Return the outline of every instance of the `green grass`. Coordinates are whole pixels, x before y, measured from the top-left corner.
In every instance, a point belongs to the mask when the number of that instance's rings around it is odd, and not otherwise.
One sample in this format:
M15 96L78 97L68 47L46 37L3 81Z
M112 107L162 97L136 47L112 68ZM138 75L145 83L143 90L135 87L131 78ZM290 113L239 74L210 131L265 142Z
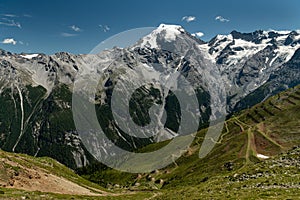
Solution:
M122 199L129 200L143 200L151 197L154 194L147 192L140 192L137 194L123 194L115 196L94 196L74 195L58 194L52 193L48 193L40 192L36 191L32 192L21 190L5 188L0 188L0 199L5 199L3 200L10 199L8 200L15 199L23 199L21 198L30 199L38 199L36 200L43 199L59 199L66 200L77 199L92 200L96 199L105 200L124 200Z
M250 164L240 169L227 173L221 173L217 176L209 178L205 182L194 185L181 187L181 185L171 188L161 190L162 194L156 199L208 199L212 198L217 199L259 199L263 198L274 199L299 199L300 191L299 192L300 184L300 171L299 166L300 150L299 146L297 149L290 151L286 154L281 154L272 159L254 164ZM294 160L295 164L288 164L281 161L284 160ZM243 178L244 175L247 178ZM296 164L298 160L298 165Z

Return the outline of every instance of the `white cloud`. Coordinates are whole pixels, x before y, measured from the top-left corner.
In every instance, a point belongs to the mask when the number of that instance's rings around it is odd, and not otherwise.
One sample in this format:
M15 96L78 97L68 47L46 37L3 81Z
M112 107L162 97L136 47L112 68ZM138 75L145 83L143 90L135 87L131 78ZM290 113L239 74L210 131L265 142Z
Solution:
M188 23L196 20L196 17L194 16L184 16L183 18L182 16L182 21L186 21Z
M7 38L3 40L2 43L5 44L11 44L16 45L17 44L17 40L16 42L13 38Z
M63 32L65 33L61 33L61 36L66 37L72 37L77 36L77 34L67 33Z
M2 14L2 16L14 18L15 17L19 17L17 15L13 14Z
M221 16L218 16L214 19L221 22L229 22L230 20L225 18Z
M83 30L77 26L73 25L69 27L71 29L76 32L80 32Z
M107 25L99 25L99 27L103 30L101 31L106 32L110 31L110 27Z
M0 25L10 26L15 27L22 28L20 23L18 22L14 22L16 21L5 18L1 18L0 21Z
M199 38L205 35L203 34L205 33L199 32L195 32L197 33L190 34L195 37L199 37Z

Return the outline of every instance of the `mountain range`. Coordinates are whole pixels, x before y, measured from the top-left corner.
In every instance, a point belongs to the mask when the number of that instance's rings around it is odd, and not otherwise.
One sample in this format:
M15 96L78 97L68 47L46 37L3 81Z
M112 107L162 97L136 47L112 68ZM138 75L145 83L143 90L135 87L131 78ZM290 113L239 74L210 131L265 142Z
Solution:
M218 35L208 42L203 41L189 33L179 26L162 24L152 32L127 48L115 48L103 51L96 55L86 54L74 55L64 52L57 53L53 55L37 54L16 54L0 49L0 146L2 150L24 153L35 156L49 156L72 168L81 167L95 162L95 159L81 141L73 119L72 108L73 85L78 74L83 74L83 81L93 79L101 75L99 86L94 100L97 116L106 135L117 145L128 151L134 151L150 144L167 140L175 136L178 131L181 117L178 101L170 91L167 95L167 102L165 106L168 117L165 124L156 136L145 138L134 137L121 130L115 122L110 108L112 93L122 71L129 70L134 78L140 66L149 67L157 71L166 71L170 74L178 72L185 77L193 87L198 99L200 111L199 128L206 127L211 115L216 120L221 105L212 98L220 93L210 89L222 84L226 95L226 115L230 115L261 102L282 91L300 84L300 31L256 31L252 33L241 33L233 30L229 35ZM142 125L149 123L148 109L154 104L160 104L162 98L159 93L163 90L161 86L148 84L140 88L133 95L130 109L133 119L137 124ZM108 153L104 150L98 154L103 157Z

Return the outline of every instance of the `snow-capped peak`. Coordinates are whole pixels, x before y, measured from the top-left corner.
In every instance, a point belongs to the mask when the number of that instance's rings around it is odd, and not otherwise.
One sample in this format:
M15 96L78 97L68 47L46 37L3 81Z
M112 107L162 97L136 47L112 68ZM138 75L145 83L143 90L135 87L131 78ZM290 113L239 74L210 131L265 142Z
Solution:
M174 25L164 24L160 24L156 30L155 31L159 32L164 30L173 31L184 31L184 29L179 25Z
M184 30L181 26L177 25L171 25L161 24L157 29L153 31L154 34L158 34L163 33L165 34L165 40L167 40L169 42L174 41L176 38L176 36L184 32Z
M182 27L178 25L174 25L160 24L159 27L143 38L142 39L141 44L142 48L143 46L153 48L158 48L157 39L164 40L167 42L171 42L176 40L176 37L180 34L184 33L185 31Z
M227 39L232 40L233 38L231 34L227 35L220 35L220 34L216 36L217 41L218 40L222 40L226 38Z

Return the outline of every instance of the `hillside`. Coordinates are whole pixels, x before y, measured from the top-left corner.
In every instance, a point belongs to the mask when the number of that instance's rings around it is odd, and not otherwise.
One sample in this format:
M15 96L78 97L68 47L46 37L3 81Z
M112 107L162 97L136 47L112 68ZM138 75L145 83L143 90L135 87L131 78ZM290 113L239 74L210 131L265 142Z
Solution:
M202 130L197 134L197 138L186 154L171 165L163 169L147 174L130 174L116 171L108 168L100 164L79 169L78 173L84 177L105 187L112 188L116 187L127 188L138 191L143 190L152 190L157 194L156 199L176 199L189 198L187 199L212 198L223 199L224 197L239 198L248 198L250 195L252 199L263 198L297 198L300 194L300 153L300 85L289 90L272 97L263 102L232 116L226 122L222 135L211 153L203 159L199 159L198 154L200 146L203 140L206 130ZM163 143L153 144L142 149L141 152L151 151L158 149L168 143L163 141Z
M125 198L130 199L136 199L135 194L126 191L112 192L86 180L76 174L70 169L50 158L44 157L37 158L22 154L10 153L0 150L0 199L93 199L97 198L104 199L121 199ZM144 194L140 193L139 198L143 198L152 195L150 194Z

